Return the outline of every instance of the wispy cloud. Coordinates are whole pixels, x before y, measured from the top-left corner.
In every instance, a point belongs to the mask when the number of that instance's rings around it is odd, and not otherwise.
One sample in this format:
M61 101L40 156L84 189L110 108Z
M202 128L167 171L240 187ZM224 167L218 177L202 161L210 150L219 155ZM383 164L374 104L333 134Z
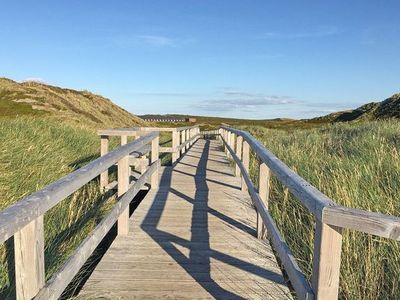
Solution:
M214 98L210 99L204 99L196 103L195 106L198 109L205 111L212 112L221 112L236 111L255 112L268 106L287 105L299 103L301 102L289 96L268 95L261 93L255 93L229 89L225 89L219 93L219 97Z
M158 47L173 47L177 45L177 40L174 39L166 36L154 35L138 35L137 38L140 41L145 44Z
M325 27L319 28L315 30L306 31L298 32L280 32L274 31L266 32L261 34L256 37L258 39L293 39L316 38L321 38L335 35L339 33L339 32L338 28L331 26L329 27Z
M111 45L123 48L138 47L143 47L143 46L155 48L171 48L183 46L195 42L195 39L191 38L185 38L162 35L142 34L136 35L118 35L110 37L106 42Z

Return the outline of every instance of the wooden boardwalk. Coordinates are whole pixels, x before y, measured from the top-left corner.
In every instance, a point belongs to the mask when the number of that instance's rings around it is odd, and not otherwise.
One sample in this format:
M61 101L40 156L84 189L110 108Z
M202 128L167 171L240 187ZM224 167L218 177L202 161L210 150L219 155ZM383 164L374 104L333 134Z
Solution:
M240 178L234 176L233 171L218 141L199 139L174 166L162 168L160 174L160 185L158 189L150 191L130 218L130 228L128 236L117 236L107 252L99 263L81 291L78 298L83 299L101 298L106 299L144 299L149 298L186 299L292 299L291 294L268 241L264 241L256 239L256 214L248 194L240 190Z

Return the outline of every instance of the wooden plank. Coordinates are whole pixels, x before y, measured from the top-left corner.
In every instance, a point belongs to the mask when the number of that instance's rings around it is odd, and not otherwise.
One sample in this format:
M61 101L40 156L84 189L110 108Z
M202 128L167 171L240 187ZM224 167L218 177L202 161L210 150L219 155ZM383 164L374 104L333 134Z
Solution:
M102 135L101 138L100 155L103 156L108 153L109 141L109 137L107 136ZM100 176L100 191L103 192L104 192L105 187L108 185L108 168L107 170L101 173Z
M186 141L186 134L184 130L182 131L181 132L181 145L180 143L179 148L181 151L181 155L183 155L186 151L185 143Z
M172 147L173 151L172 156L172 164L173 164L178 160L180 156L180 152L178 148L178 147L180 143L180 135L178 131L176 130L172 132Z
M174 148L172 147L159 147L159 152L162 153L174 153Z
M43 216L41 216L32 221L21 230L15 234L14 239L15 270L16 288L16 296L17 300L25 300L32 299L44 285L45 281L44 247Z
M233 158L241 169L242 178L247 187L254 204L268 230L269 236L277 253L282 263L294 289L299 299L307 299L309 300L314 299L314 293L307 280L304 274L298 265L291 251L283 237L281 235L275 223L269 213L267 208L257 192L242 161L241 162L231 148L227 146L228 150L232 154ZM226 144L226 141L222 141Z
M322 219L324 223L339 227L346 228L383 237L400 241L400 218L386 215L380 213L370 212L358 209L340 206L324 207Z
M240 161L242 157L242 150L243 138L241 136L237 136L236 143L236 154L239 159ZM237 177L240 177L240 169L238 165L236 163L235 168L235 173Z
M227 133L227 142L228 146L231 146L232 133L229 131ZM231 159L231 155L229 151L227 151L227 156L230 160Z
M261 200L264 204L267 209L268 209L269 192L270 188L270 171L268 167L263 163L261 163L259 167L259 192L258 192ZM266 237L266 228L259 213L257 213L257 237L261 239L267 238Z
M325 224L317 220L314 242L313 271L312 278L312 285L316 298L321 300L328 299L337 299L338 297L341 256L342 239L341 228L336 227Z
M189 149L190 145L190 139L191 141L189 133L190 129L188 129L184 131L185 133L185 140L187 141L185 145L186 152Z
M192 126L181 127L173 128L179 132L189 129L194 128L198 128L198 125L196 125Z
M58 299L59 297L93 252L120 216L126 209L131 201L137 194L146 182L150 181L151 175L160 167L160 162L159 160L150 166L146 173L141 176L135 184L131 185L128 191L121 197L116 205L112 210L96 227L84 240L75 251L74 253L61 268L57 273L52 276L50 280L46 283L45 287L41 289L35 299L39 300Z
M187 149L189 148L189 144L192 143L193 143L198 139L199 135L195 135L197 136L193 136L191 139L187 139L183 141L182 142L178 147L178 149L182 149L182 151L186 152L186 148ZM187 134L183 135L182 134L183 139L185 139ZM183 130L182 132L184 132Z
M233 170L226 171L227 162L217 140L210 141L198 140L173 167L162 167L160 177L166 185L157 190L150 191L135 211L130 221L131 230L127 237L118 236L100 262L77 298L95 298L105 294L112 298L130 297L157 298L161 296L173 298L177 295L172 291L184 291L188 298L255 298L292 299L291 295L268 241L256 239L255 227L256 213L251 204L250 196L239 189L240 178L233 176ZM236 188L229 185L221 187L232 180L236 183ZM224 174L220 174L207 170L210 168L215 171L224 170ZM123 293L130 290L128 295Z
M128 190L129 184L130 170L129 161L129 157L128 155L121 158L118 162L118 197L120 197ZM121 214L118 220L118 235L127 235L129 230L129 207L127 207ZM121 147L127 143L127 135L122 135L121 138Z
M159 157L159 137L157 137L152 141L151 148L151 162L152 164L157 161L158 161ZM152 174L151 179L151 187L152 189L156 189L159 185L159 174L158 169Z
M242 162L246 173L250 172L249 171L250 152L249 145L247 142L248 141L243 141L242 156ZM242 191L247 191L247 186L244 182L243 175L242 177Z
M116 163L120 158L140 149L156 137L159 133L155 132L142 137L119 148L91 162L77 170L65 176L59 180L49 185L43 189L28 196L0 212L0 243L5 241L30 222L43 214L62 200L70 195L85 184Z

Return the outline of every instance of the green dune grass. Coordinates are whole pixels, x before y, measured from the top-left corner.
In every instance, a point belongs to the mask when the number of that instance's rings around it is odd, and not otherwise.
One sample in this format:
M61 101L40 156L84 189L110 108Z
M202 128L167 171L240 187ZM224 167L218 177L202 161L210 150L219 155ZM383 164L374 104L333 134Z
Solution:
M39 118L21 117L13 119L0 119L0 171L0 209L3 209L13 203L82 166L99 155L99 139L94 131L74 128L53 120ZM58 204L45 215L45 243L46 275L47 279L57 270L79 244L95 226L114 202L114 198L104 198L99 194L98 184L95 180L82 188L71 196ZM13 246L11 239L4 244L0 245L0 299L14 298L14 284Z
M244 127L290 167L337 203L348 206L391 215L400 216L400 123L396 121L382 121L354 125L342 124L316 129L288 132L257 127ZM340 284L340 299L400 299L400 242L346 230L344 234ZM286 192L283 186L273 179L272 184L270 207L271 214L298 260L299 264L310 279L311 275L314 231L315 221L309 212L301 206L300 202ZM258 163L253 154L251 162L251 174L254 181L258 182Z

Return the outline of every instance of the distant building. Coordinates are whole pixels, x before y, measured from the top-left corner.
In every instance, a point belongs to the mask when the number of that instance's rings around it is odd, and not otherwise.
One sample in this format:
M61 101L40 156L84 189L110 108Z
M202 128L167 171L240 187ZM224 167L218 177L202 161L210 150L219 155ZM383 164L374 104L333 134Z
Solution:
M186 120L186 118L182 117L169 116L153 115L147 115L143 116L140 116L143 120L151 122L185 122Z
M187 118L186 119L185 118L186 122L195 123L197 122L197 119L192 117Z
M175 116L171 116L153 115L144 115L139 117L143 119L143 120L151 122L187 122L194 123L198 120L195 118L187 118Z

